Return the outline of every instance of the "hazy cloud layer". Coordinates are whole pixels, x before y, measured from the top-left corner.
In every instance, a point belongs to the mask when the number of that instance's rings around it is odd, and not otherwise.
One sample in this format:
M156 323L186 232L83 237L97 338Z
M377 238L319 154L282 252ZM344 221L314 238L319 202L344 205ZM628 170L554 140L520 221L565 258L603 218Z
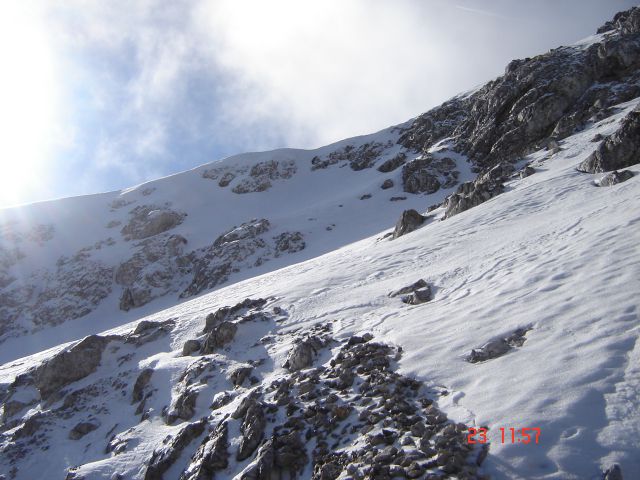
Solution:
M558 45L570 43L590 34L617 11L630 7L635 2L587 0L516 2L505 0L393 0L308 1L290 0L109 1L69 0L28 4L38 12L37 34L45 35L51 50L48 60L56 64L48 89L56 104L41 99L42 107L51 107L44 117L31 109L28 116L49 119L47 125L55 125L55 139L35 153L41 174L49 181L37 192L23 193L22 201L124 187L153 177L183 170L233 153L284 146L312 147L402 122L501 73L509 59L536 54Z

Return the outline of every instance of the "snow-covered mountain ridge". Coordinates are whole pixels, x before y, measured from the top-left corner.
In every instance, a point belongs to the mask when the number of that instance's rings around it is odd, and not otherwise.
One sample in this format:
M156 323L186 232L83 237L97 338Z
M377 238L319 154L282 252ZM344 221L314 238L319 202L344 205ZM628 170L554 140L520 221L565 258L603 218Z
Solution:
M23 314L6 322L5 363L1 368L0 475L10 478L270 478L275 476L311 478L600 478L617 479L619 463L626 479L639 477L638 290L640 274L638 215L638 83L640 11L624 12L589 41L509 66L504 77L474 92L457 98L405 125L310 152L287 150L237 157L121 192L40 204L9 212L17 222L3 235L14 243L4 249L3 312ZM77 285L78 297L92 291L98 303L86 316L54 327L42 323L40 333L16 337L16 323L29 330L32 312L46 304L63 322L75 306L37 284L28 304L6 302L23 272L64 286ZM538 444L501 441L499 428L540 428ZM220 285L215 280L230 257L234 284L188 301L189 296ZM38 351L38 335L66 341L99 334L16 360L20 352ZM467 444L469 427L488 426L489 449ZM577 100L558 99L565 86L588 84ZM135 289L143 286L158 298L136 309ZM580 69L556 80L567 53ZM139 320L144 309L175 303L180 294L183 302ZM557 127L570 121L577 120L564 134ZM389 189L380 188L387 178L395 184ZM479 127L469 134L473 114ZM394 231L383 232L401 217Z

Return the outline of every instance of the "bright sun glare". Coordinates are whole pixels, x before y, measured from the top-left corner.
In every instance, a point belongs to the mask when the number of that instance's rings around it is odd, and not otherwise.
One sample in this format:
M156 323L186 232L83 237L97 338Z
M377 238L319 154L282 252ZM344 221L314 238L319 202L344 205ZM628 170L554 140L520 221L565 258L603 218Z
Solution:
M31 2L8 1L0 5L0 56L2 60L0 78L0 153L1 157L0 186L0 207L22 202L28 192L36 192L43 184L42 179L47 159L52 147L55 125L56 85L52 50L41 15L29 6Z

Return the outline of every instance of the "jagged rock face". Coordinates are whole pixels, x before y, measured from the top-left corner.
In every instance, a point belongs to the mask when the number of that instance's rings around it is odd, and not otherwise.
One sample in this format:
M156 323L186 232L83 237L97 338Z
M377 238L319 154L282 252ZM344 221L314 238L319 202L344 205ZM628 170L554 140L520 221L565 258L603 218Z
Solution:
M110 339L96 335L87 337L70 348L58 354L35 370L32 375L35 385L43 399L48 399L61 388L69 384L85 377L96 370L102 358L102 354Z
M383 144L376 142L366 143L356 148L354 145L348 145L340 149L330 153L324 157L316 156L311 161L311 170L325 169L330 166L340 163L348 163L352 170L357 171L372 167L384 151L392 146L392 143Z
M429 194L434 193L441 188L450 188L456 184L459 173L456 169L456 162L450 158L445 157L441 158L435 158L431 155L427 155L423 158L415 159L403 166L402 177L404 191L411 193L424 193Z
M286 253L294 253L303 249L306 245L301 232L284 232L269 239L264 235L270 230L270 222L266 219L254 219L231 229L218 237L211 246L205 248L189 254L190 261L195 265L193 278L187 288L180 294L180 298L186 298L197 294L206 289L212 288L228 280L230 275L242 266L248 268L261 265L271 257L278 257Z
M240 194L256 192L261 192L271 188L273 180L291 178L296 172L297 168L294 161L290 160L277 161L272 160L270 161L258 163L252 166L249 172L249 177L244 179L232 188L232 192Z
M226 422L221 422L216 429L209 434L203 441L200 447L192 457L190 465L181 476L179 480L208 480L212 479L217 471L226 469L229 463L228 442L228 428Z
M510 163L503 162L494 166L483 174L478 176L473 182L466 182L460 185L455 193L447 197L444 202L445 210L445 218L448 218L478 205L494 197L503 191L503 182L507 180L514 170L514 167Z
M151 205L142 205L134 208L130 213L131 217L128 223L122 228L121 232L125 239L129 240L136 239L143 239L168 231L181 223L186 215L171 210L166 207L158 207Z
M537 143L550 135L561 137L571 134L592 117L606 113L608 106L635 98L639 93L637 68L640 63L640 37L637 22L638 11L632 10L608 26L608 35L599 42L586 47L562 47L536 57L513 61L507 67L504 75L469 95L456 97L433 110L422 115L404 132L399 141L406 148L424 152L440 140L450 137L454 145L453 149L468 156L479 168L488 168L502 161L515 159L536 149Z
M420 227L425 221L425 217L418 213L416 210L410 209L403 212L395 227L392 238L397 238L413 231Z
M164 474L175 462L179 457L182 452L192 441L203 433L206 425L204 419L200 421L188 424L178 432L175 437L171 438L161 447L154 451L149 462L144 478L146 480L162 480Z
M405 164L407 156L404 152L401 152L392 158L387 160L380 165L377 170L384 173L388 173L395 170L401 166Z
M223 321L209 332L202 345L201 352L203 354L209 354L214 352L228 343L232 341L237 331L237 324L226 321Z
M635 164L640 163L640 119L640 110L636 109L628 114L623 120L619 129L614 133L602 141L596 150L585 160L578 165L577 170L589 173L601 173L624 168Z

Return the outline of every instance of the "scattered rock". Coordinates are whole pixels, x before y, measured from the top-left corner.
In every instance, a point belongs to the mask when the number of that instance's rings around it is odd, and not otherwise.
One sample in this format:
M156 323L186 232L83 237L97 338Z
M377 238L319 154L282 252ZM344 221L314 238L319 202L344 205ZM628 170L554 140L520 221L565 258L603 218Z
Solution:
M634 176L633 172L626 170L619 171L621 172L615 171L611 172L602 177L597 184L598 186L602 187L606 187L615 185L623 182L630 179Z
M370 194L365 194L360 197L360 200L364 200L369 199L373 196Z
M411 232L415 230L423 224L426 218L413 209L405 210L402 214L396 225L392 238L394 239Z
M426 281L420 278L419 280L410 285L401 288L397 290L393 291L388 294L389 297L394 297L407 294L412 293L419 289L428 288L428 285Z
M426 288L417 289L412 294L401 297L401 302L412 305L416 305L428 302L432 299L431 289L428 285Z
M381 189L385 190L388 189L392 188L394 185L394 184L393 180L389 179L386 179L381 185Z
M523 345L526 339L525 336L531 327L516 329L512 334L506 337L494 339L477 349L472 349L471 353L466 358L467 361L471 363L476 363L500 357L515 347L519 347Z

